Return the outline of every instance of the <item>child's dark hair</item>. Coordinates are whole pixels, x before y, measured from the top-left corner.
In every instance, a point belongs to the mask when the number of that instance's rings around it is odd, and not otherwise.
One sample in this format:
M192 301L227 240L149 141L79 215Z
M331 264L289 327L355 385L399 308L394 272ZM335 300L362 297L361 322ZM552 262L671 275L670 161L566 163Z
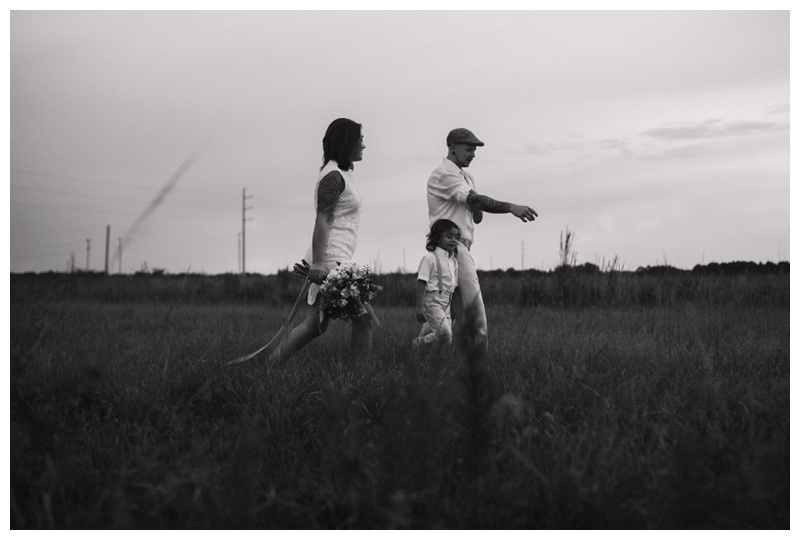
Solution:
M427 235L426 249L429 251L434 251L438 242L444 234L452 228L454 228L461 234L460 228L453 222L447 219L439 219L431 225L430 231Z

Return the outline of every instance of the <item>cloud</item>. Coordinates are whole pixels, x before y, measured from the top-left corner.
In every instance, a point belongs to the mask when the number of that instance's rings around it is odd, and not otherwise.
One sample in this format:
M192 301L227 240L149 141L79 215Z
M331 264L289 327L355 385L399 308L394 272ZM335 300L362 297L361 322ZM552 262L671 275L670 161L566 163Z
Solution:
M523 148L520 153L530 154L536 156L542 156L544 155L579 150L582 144L569 143L565 142L553 142L549 143L530 143Z
M775 105L767 107L766 115L781 114L788 114L790 111L790 107L789 103L784 103L786 104Z
M606 139L598 140L590 144L591 147L602 151L611 151L624 154L627 154L631 152L631 146L628 140L620 138L610 138Z
M648 157L655 159L678 160L684 160L688 158L692 158L711 155L720 153L707 144L691 144L677 147L659 149L651 152Z
M762 133L780 131L788 129L788 125L783 123L756 121L739 121L727 122L717 119L710 119L703 122L670 123L664 124L660 127L644 131L642 135L663 140L691 140L730 137L738 137Z
M591 151L610 151L620 153L630 153L630 144L625 138L607 138L597 140L565 141L545 143L530 143L514 153L528 154L536 156L569 153L585 153Z
M699 122L683 122L665 123L657 127L623 137L587 140L576 137L571 140L553 141L545 143L530 143L513 153L533 155L539 157L550 155L582 155L583 157L605 155L653 158L684 158L706 154L713 151L708 142L715 140L736 138L785 131L789 129L788 123L751 120L733 121L724 121L720 119L711 119ZM788 105L779 105L768 108L768 114L776 114L788 112ZM691 143L678 147L673 146L673 143Z

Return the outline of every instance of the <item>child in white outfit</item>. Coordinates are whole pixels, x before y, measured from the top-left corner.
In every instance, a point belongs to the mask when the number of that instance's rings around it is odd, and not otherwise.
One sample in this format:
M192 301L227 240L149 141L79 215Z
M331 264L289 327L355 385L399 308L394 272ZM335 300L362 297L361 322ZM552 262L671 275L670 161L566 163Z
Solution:
M416 317L423 325L418 337L414 339L413 345L416 350L424 344L433 344L434 352L439 353L452 343L452 322L450 306L453 294L458 284L457 246L460 235L460 228L450 220L440 219L433 224L429 233L426 247L428 251L419 264L416 298L417 310Z

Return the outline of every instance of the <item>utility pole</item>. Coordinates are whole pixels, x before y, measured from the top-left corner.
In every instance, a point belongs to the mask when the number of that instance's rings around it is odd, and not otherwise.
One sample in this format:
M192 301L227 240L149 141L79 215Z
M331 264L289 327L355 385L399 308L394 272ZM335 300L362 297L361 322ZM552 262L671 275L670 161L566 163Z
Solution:
M91 239L86 239L87 248L86 249L86 254L87 252L86 259L86 270L89 271L90 251Z
M119 272L121 275L122 271L122 249L121 238L118 238L118 247L119 267Z
M238 251L237 258L238 272L241 273L242 271L242 245L241 241L242 235L243 234L239 233L237 235L237 245Z
M242 201L242 221L241 244L241 273L243 276L246 272L245 259L246 246L245 241L245 222L249 219L245 217L246 210L253 208L246 206L246 198L252 198L252 196L246 196L246 189L248 188L243 188Z
M109 255L110 233L110 225L107 225L106 233L105 266L105 274L108 275L109 273Z

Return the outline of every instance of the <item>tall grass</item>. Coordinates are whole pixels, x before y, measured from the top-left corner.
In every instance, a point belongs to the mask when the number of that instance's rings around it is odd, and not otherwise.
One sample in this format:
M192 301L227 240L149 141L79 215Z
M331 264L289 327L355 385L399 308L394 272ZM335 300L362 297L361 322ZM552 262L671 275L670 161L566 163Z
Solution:
M789 304L767 304L758 291L768 283L750 280L724 294L753 301L682 300L677 293L658 302L543 305L521 301L489 303L489 350L484 359L454 349L446 358L416 357L408 346L417 329L412 307L383 303L372 357L348 360L346 325L334 322L329 332L283 364L268 364L263 357L231 367L224 362L259 347L281 324L286 304L180 302L131 304L19 299L11 304L11 527L21 528L789 528ZM655 290L680 291L681 286L654 282ZM493 297L491 278L484 286L486 298ZM774 297L784 294L780 282L774 282Z

